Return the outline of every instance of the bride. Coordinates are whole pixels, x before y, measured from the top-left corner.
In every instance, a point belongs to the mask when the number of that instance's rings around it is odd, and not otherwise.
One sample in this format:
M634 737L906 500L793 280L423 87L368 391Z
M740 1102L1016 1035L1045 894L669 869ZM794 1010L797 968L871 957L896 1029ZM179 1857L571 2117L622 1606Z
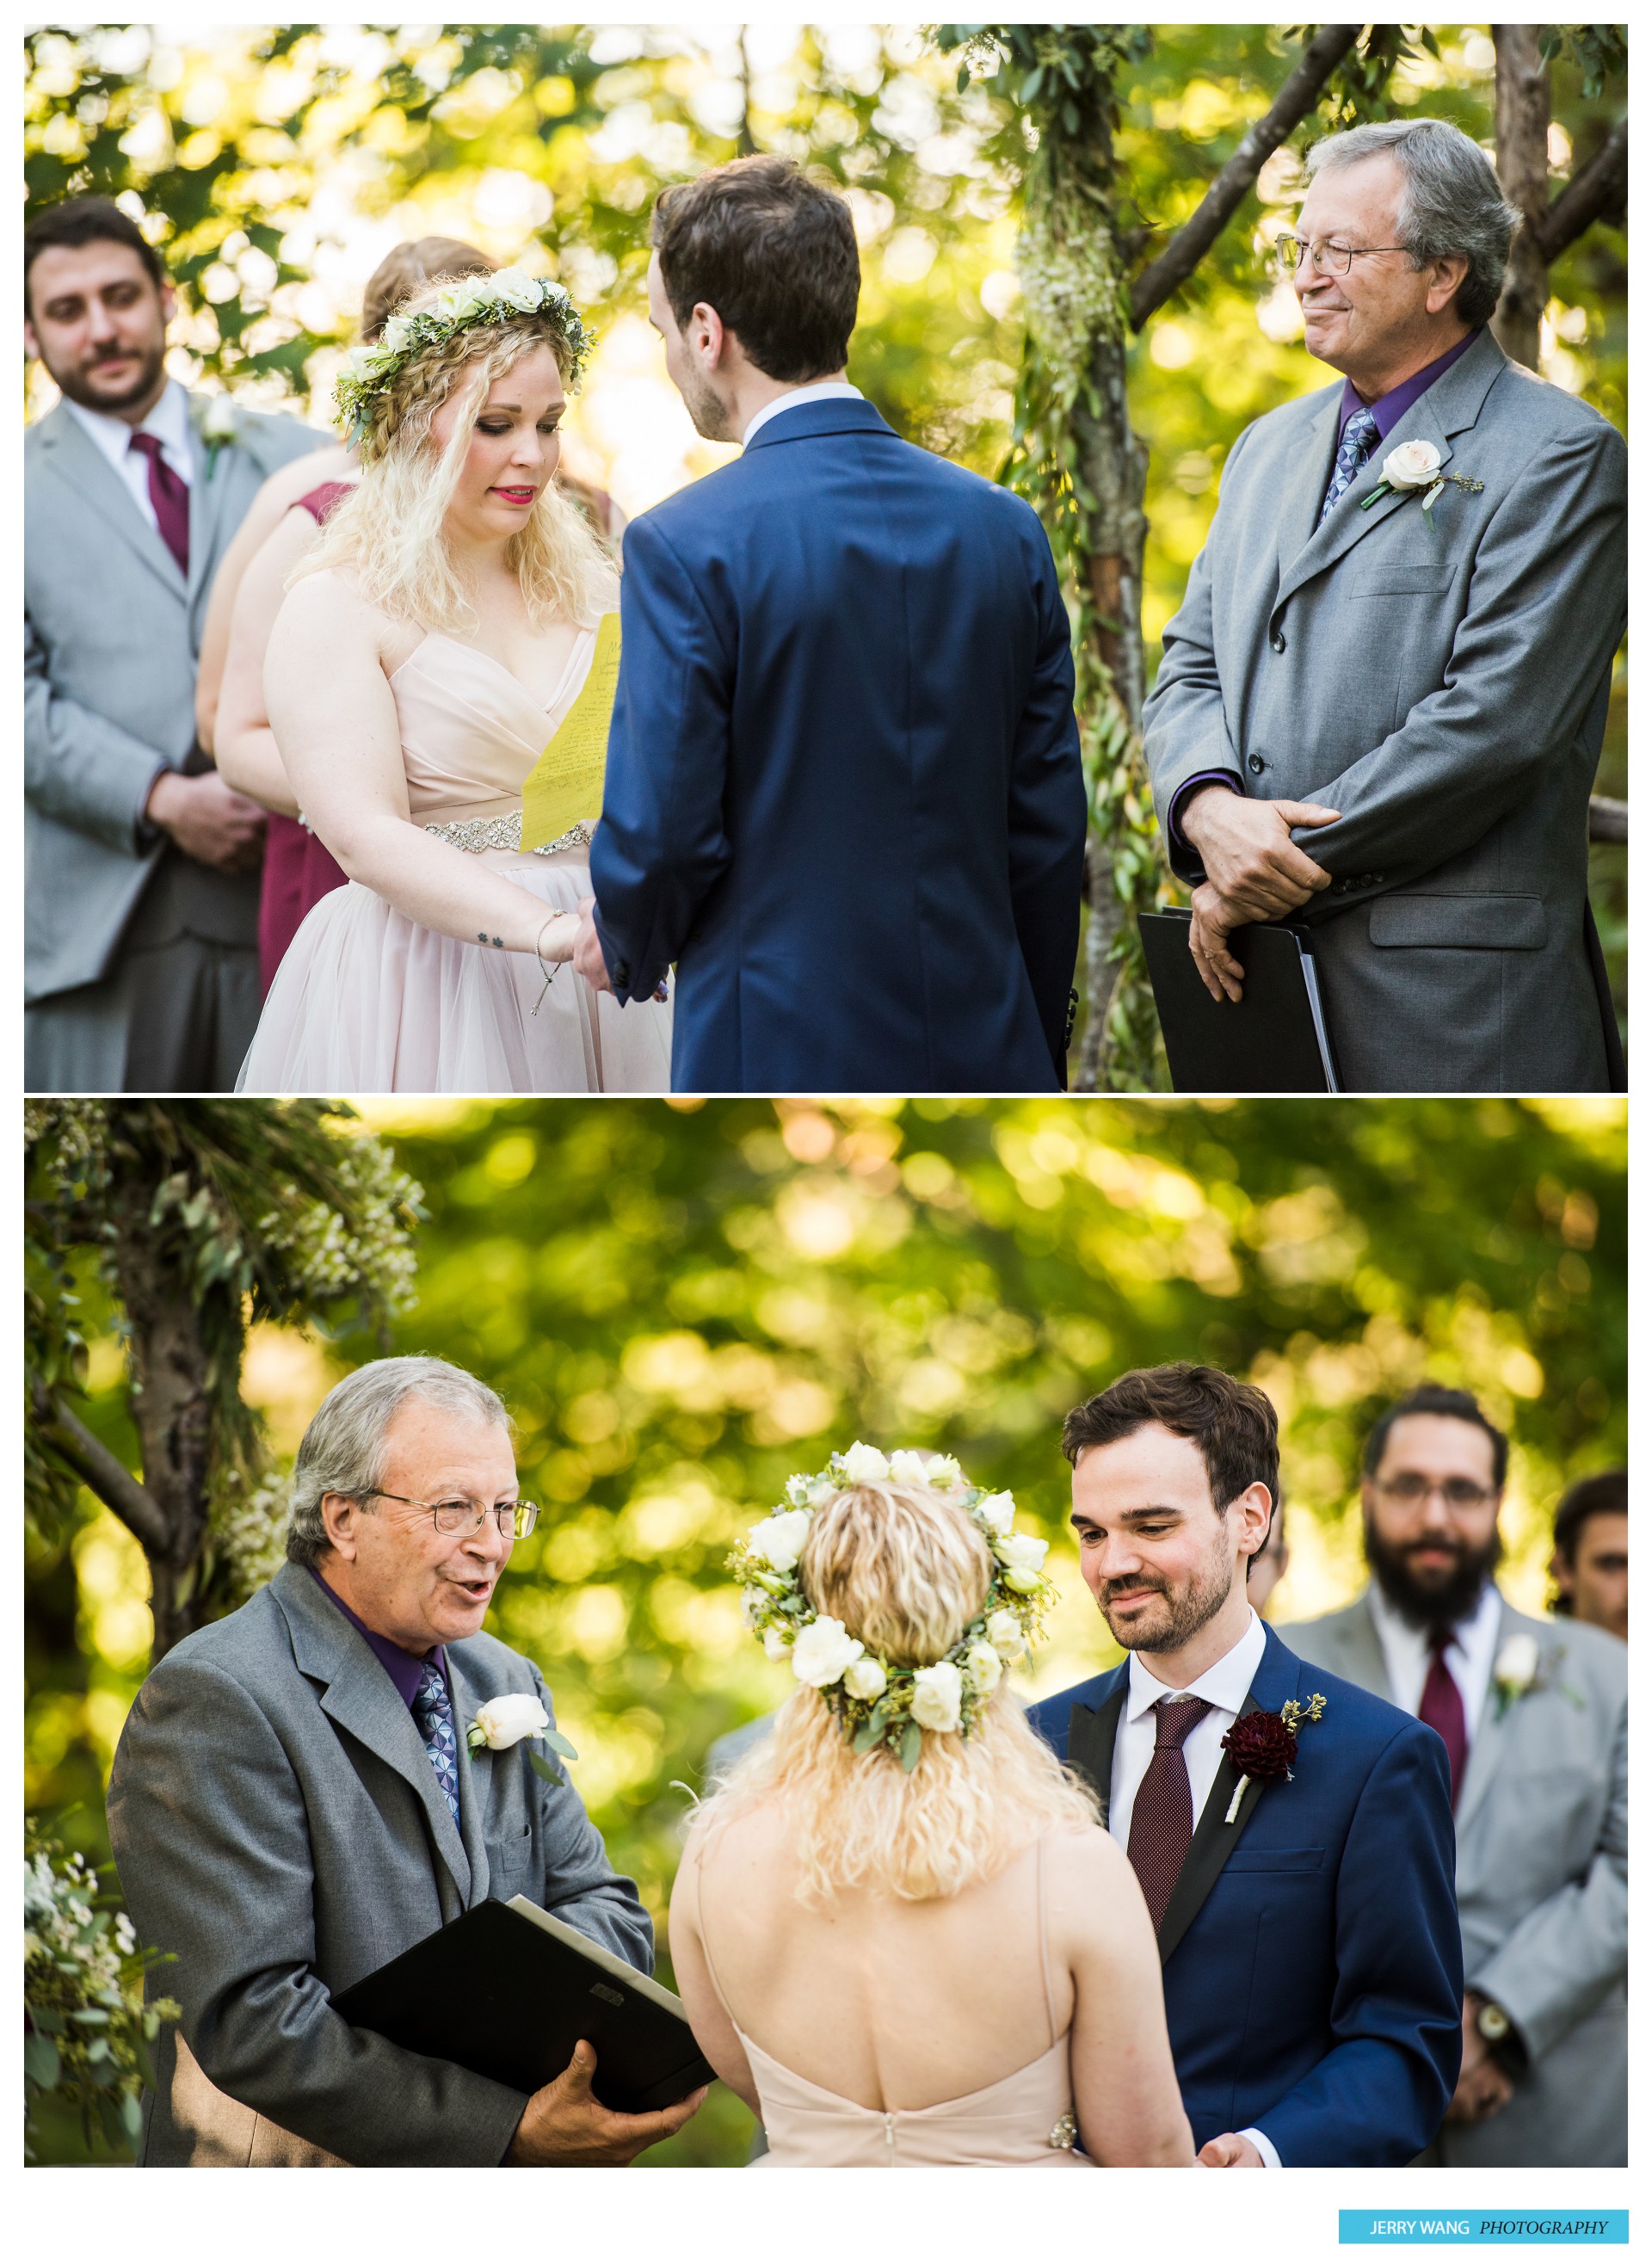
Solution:
M856 1447L822 1476L793 1480L786 1505L757 1526L735 1559L748 1615L773 1656L789 1651L799 1684L767 1737L694 1815L670 1911L672 1964L698 2045L718 2073L762 2119L772 2166L1192 2165L1195 2152L1172 2066L1153 1929L1132 1870L1098 1821L1095 1801L1036 1736L1003 1679L1043 1604L1039 1541L1011 1534L1012 1500L969 1489L954 1462Z
M583 517L555 486L559 423L592 339L560 286L510 269L423 288L386 322L379 342L354 354L338 394L364 472L296 572L272 635L265 673L267 714L287 774L307 820L351 879L309 911L278 971L238 1086L256 1092L664 1090L670 1087L670 1006L624 1009L588 988L569 965L588 883L589 821L532 852L521 848L523 783L588 677L601 616L618 608L613 564Z

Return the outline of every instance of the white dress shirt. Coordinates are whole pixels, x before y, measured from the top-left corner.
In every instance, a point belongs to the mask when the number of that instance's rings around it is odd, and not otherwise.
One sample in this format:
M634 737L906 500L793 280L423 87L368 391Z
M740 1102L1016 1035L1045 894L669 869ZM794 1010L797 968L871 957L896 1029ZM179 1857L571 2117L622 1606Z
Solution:
M190 440L188 393L174 380L169 380L154 408L136 428L117 415L90 409L67 398L64 403L124 482L146 522L159 531L149 489L149 463L145 453L131 446L134 428L160 438L163 459L187 486L192 483L194 465Z
M1211 1792L1223 1756L1221 1739L1235 1722L1266 1650L1266 1634L1260 1618L1251 1608L1245 1630L1230 1651L1198 1679L1184 1688L1170 1689L1152 1673L1137 1652L1130 1655L1128 1691L1115 1741L1109 1808L1109 1832L1126 1849L1135 1800L1156 1745L1157 1728L1152 1711L1166 1694L1197 1697L1211 1706L1182 1744L1195 1826ZM1280 2169L1280 2159L1273 2143L1255 2127L1246 2127L1240 2135L1253 2144L1266 2168Z
M1471 1746L1486 1702L1497 1650L1502 1603L1495 1585L1488 1579L1474 1615L1454 1626L1455 1642L1445 1650L1444 1661L1463 1698L1467 1738ZM1414 1716L1418 1712L1432 1658L1428 1632L1407 1623L1373 1581L1369 1587L1368 1601L1383 1655L1393 1703Z
M791 408L826 400L864 398L858 387L844 380L831 380L802 387L769 402L754 415L742 435L741 446L748 445L755 433L772 419Z

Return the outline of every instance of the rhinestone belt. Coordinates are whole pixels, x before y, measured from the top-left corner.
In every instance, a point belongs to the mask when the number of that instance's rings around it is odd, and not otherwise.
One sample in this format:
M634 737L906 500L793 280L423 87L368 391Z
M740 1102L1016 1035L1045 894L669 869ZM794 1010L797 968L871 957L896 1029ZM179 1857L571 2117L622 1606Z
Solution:
M478 853L498 849L521 852L521 813L519 808L506 815L491 818L477 818L452 823L425 824L423 830L465 851ZM585 820L549 842L526 851L546 856L575 846L588 846L595 830L595 820Z

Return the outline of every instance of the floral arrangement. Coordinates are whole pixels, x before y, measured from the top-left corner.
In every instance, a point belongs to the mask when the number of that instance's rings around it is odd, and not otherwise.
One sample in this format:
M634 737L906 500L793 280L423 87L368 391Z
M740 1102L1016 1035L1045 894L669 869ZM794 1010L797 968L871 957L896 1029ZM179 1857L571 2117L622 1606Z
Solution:
M582 321L564 286L512 267L464 278L441 289L430 304L413 313L392 315L376 341L353 349L335 389L337 416L351 444L360 445L370 437L377 402L385 398L402 368L422 353L481 324L513 321L528 314L546 316L566 344L570 354L569 383L576 385L595 342L595 333Z
M166 2021L175 2020L181 2010L170 1999L141 1999L143 1968L155 1956L140 1950L125 1913L98 1908L96 1878L79 1853L66 1855L60 1845L46 1840L32 1820L26 1824L24 1872L25 2109L38 2095L51 2092L80 2106L88 2143L95 2123L112 2147L136 2141L140 2128L139 2093L150 2077L146 2049Z
M1279 1713L1258 1709L1238 1717L1220 1743L1240 1778L1226 1814L1226 1824L1234 1823L1249 1782L1293 1779L1297 1734L1302 1722L1318 1722L1326 1708L1326 1697L1315 1692L1305 1705L1288 1699Z
M886 1747L910 1773L919 1761L923 1730L969 1734L981 1708L1010 1666L1025 1656L1053 1593L1041 1571L1047 1542L1013 1530L1015 1502L1010 1492L986 1493L970 1484L955 1459L900 1449L889 1455L858 1441L817 1474L791 1476L783 1502L753 1529L727 1563L741 1587L744 1616L772 1660L790 1659L795 1677L819 1692L859 1755ZM954 1498L984 1535L993 1556L993 1576L981 1609L945 1658L917 1668L871 1653L833 1617L819 1615L803 1594L797 1569L816 1509L847 1488L883 1481L941 1492Z
M536 1695L508 1694L493 1697L479 1708L466 1730L465 1742L472 1759L484 1749L501 1752L526 1740L542 1739L564 1759L577 1760L578 1752L565 1737L553 1729L549 1716ZM562 1776L530 1747L526 1752L532 1770L552 1786L562 1785Z
M1362 510L1369 509L1387 493L1404 494L1418 490L1423 493L1422 507L1426 521L1433 527L1429 516L1446 484L1452 484L1471 493L1484 491L1482 481L1443 470L1440 451L1429 440L1410 440L1394 448L1384 459L1379 485L1360 505Z

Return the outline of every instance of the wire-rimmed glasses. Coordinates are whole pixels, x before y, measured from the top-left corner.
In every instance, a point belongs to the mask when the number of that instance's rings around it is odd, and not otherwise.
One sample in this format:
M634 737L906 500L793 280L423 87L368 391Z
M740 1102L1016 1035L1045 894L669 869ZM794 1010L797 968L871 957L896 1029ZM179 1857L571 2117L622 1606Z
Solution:
M1290 233L1275 238L1269 254L1269 263L1273 272L1288 280L1306 260L1315 273L1346 277L1355 259L1405 248L1401 246L1355 247L1334 237L1311 245Z
M376 1491L366 1494L408 1504L430 1514L438 1535L474 1535L492 1516L502 1537L510 1542L531 1534L542 1509L535 1502L520 1500L492 1506L479 1506L467 1499L450 1499L432 1502L408 1498L398 1494Z

